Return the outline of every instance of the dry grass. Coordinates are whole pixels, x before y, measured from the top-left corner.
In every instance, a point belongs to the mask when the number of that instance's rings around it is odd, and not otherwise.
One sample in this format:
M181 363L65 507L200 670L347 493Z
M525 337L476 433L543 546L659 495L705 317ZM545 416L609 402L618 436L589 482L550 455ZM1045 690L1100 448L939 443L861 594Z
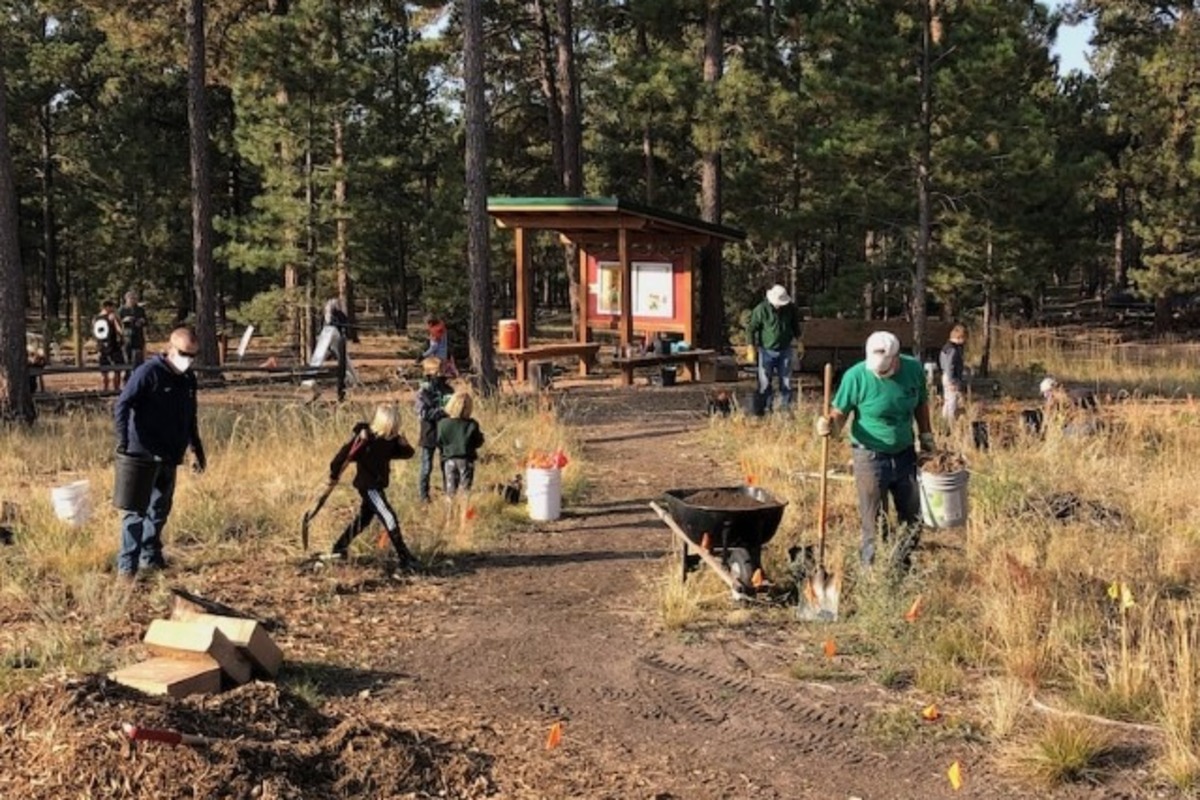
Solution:
M126 618L129 592L112 578L119 537L119 515L110 507L113 439L108 408L42 417L34 429L4 431L6 445L0 452L0 497L14 501L21 507L15 544L0 551L0 597L6 610L0 617L0 688L57 667L104 668L110 653L103 633ZM299 521L328 476L328 463L357 420L371 418L374 401L331 406L289 402L246 402L201 396L201 429L209 459L208 472L196 477L182 467L166 537L167 556L186 569L247 558L300 560ZM491 545L525 520L524 507L507 506L491 487L511 479L531 450L565 449L573 460L564 471L564 497L569 501L583 489L580 455L555 412L509 396L476 403L476 416L487 436L476 475L476 492L452 504L437 499L429 508L416 503L418 459L394 464L388 495L400 518L403 534L416 554L427 563ZM358 506L348 473L312 525L311 548L326 549ZM50 502L50 488L75 480L89 480L93 513L87 523L74 528L56 518ZM374 558L391 552L378 550L378 525L356 539L355 554ZM404 434L415 443L418 428L411 401L400 402ZM139 592L164 593L166 576L146 578Z
M1099 777L1105 760L1112 752L1113 740L1108 732L1095 724L1075 719L1050 719L1034 734L1018 744L1008 747L1007 758L1016 768L1030 777L1050 786L1070 782L1094 780Z
M1200 506L1194 502L1193 455L1200 450L1200 405L1189 398L1175 402L1113 402L1102 409L1103 430L1088 437L1071 436L1053 424L1042 438L1022 433L1018 413L1037 401L1003 398L984 400L973 412L994 422L1007 422L1015 433L1003 447L994 436L991 451L974 451L965 425L940 440L970 455L970 523L960 531L927 533L913 573L901 578L858 574L858 524L853 483L830 483L830 560L844 573L843 622L871 643L875 679L889 687L915 686L931 696L966 695L990 723L990 734L1022 756L1011 760L1050 782L1089 777L1108 746L1107 734L1075 721L1050 723L1036 737L1022 736L1030 693L1053 697L1057 706L1122 721L1148 723L1164 730L1158 772L1178 786L1192 786L1200 776L1200 670L1196 654L1200 636ZM726 450L756 482L789 502L783 524L763 559L780 576L787 547L815 542L818 481L802 476L819 468L819 444L811 429L817 406L811 400L791 419L733 419L715 424L707 443ZM1199 388L1192 360L1162 366L1163 372L1137 371L1124 350L1096 347L1085 369L1064 351L1002 351L999 365L1014 374L1021 364L1067 379L1125 390L1176 392L1178 386ZM917 594L924 596L924 611L915 625L902 619ZM833 447L832 464L843 465L850 455L843 441ZM1025 369L1020 389L1030 398L1036 383Z

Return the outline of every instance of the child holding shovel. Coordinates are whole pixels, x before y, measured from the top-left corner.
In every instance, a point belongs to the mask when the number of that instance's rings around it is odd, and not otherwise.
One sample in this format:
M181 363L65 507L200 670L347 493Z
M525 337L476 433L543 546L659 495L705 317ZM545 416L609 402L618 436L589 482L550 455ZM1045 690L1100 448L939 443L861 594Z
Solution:
M330 464L331 481L336 481L344 466L351 461L358 465L353 485L362 499L359 511L334 544L331 551L334 556L345 557L352 540L377 516L382 522L396 552L399 571L412 571L420 564L408 549L402 537L398 520L384 493L390 481L390 461L411 458L415 451L400 432L398 411L392 404L382 404L377 407L371 424L359 423L353 428L356 435L339 450Z

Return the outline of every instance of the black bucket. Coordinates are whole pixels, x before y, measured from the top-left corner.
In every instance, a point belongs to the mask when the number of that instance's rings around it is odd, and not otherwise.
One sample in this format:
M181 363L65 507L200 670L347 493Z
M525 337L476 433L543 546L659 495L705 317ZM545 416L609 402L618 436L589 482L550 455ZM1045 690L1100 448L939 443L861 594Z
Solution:
M661 368L661 385L665 387L674 386L676 383L677 369L673 366L665 366Z
M118 453L116 457L113 502L114 507L121 510L145 513L150 503L151 493L158 473L159 462L150 456L140 456Z

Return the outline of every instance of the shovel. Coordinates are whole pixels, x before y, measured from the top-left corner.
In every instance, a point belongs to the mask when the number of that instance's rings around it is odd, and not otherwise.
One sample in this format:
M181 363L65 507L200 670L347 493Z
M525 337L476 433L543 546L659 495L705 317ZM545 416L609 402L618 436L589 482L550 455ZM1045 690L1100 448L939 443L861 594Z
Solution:
M308 551L309 541L309 530L311 521L321 509L332 493L338 482L340 475L329 481L322 490L310 509L304 514L301 525L301 544L304 551ZM356 436L353 444L342 467L343 471L368 439L361 434Z
M830 436L822 437L820 470L818 527L819 533L817 561L816 568L806 579L797 613L800 619L806 621L836 621L838 614L838 605L840 590L840 576L830 575L825 568L825 553L827 517L828 471ZM833 367L826 363L824 371L824 395L822 413L826 418L830 415Z

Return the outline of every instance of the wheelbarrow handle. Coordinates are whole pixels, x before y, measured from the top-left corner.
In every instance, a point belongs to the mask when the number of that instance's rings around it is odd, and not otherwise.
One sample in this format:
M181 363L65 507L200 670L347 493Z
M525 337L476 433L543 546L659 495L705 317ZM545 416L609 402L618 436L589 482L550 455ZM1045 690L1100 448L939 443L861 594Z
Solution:
M681 539L707 563L729 587L737 595L742 597L743 593L736 580L714 555L710 551L698 546L688 538L686 534L675 521L668 511L652 501L648 505L670 529L673 533Z

